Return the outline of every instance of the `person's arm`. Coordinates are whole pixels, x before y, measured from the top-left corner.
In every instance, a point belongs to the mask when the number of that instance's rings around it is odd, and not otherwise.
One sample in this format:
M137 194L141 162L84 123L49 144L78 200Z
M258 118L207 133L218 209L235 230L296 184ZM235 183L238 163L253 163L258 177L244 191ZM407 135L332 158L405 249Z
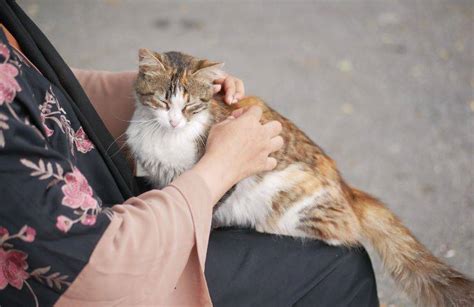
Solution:
M65 292L58 302L58 306L90 305L93 301L98 304L135 304L143 292L150 292L145 302L156 304L179 300L188 304L205 305L210 301L204 277L204 266L211 221L213 204L208 186L197 173L191 171L184 174L163 190L153 190L126 201L125 204L112 207L114 214L109 225L95 247L88 262L69 289Z
M0 181L7 184L1 186L2 203L6 206L0 206L0 217L1 245L6 240L21 252L28 255L28 274L45 278L54 273L67 279L57 280L63 292L67 282L72 284L58 302L69 306L89 302L113 303L125 298L131 301L138 300L141 288L147 291L155 289L159 294L155 300L166 299L176 293L181 293L206 300L207 291L200 291L205 284L203 271L213 205L212 190L198 172L192 171L185 173L162 190L153 190L118 205L103 204L78 167L49 144L43 127L31 125L31 116L27 116L19 98L0 106L0 119L3 141L0 147ZM25 85L23 97L30 97ZM190 259L196 259L195 265L188 265ZM50 267L43 272L34 270ZM24 275L25 281L30 282L29 277ZM179 291L174 289L180 284ZM157 284L148 284L152 280Z
M72 71L80 83L103 122L109 131L115 139L119 138L127 129L135 107L135 103L133 95L133 88L137 73L136 71L113 72L90 70L85 70L73 68ZM124 140L118 139L119 143Z

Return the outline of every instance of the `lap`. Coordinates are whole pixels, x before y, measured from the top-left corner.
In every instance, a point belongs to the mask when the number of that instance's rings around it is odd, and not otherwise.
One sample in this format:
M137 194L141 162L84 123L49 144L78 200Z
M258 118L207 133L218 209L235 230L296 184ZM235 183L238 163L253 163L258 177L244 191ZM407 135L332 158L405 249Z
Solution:
M320 241L299 239L258 233L249 230L235 229L220 229L212 232L209 243L206 267L206 276L211 296L215 306L358 306L378 306L374 276L371 264L367 254L363 248L347 248L330 246Z

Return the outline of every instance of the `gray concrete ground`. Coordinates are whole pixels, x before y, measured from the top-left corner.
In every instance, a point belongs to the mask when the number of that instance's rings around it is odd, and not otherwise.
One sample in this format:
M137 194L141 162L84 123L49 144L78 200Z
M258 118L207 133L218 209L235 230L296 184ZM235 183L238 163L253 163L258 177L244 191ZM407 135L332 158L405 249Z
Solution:
M462 271L474 277L474 194L473 189L474 119L474 33L474 1L391 0L313 1L158 1L134 0L80 1L20 0L21 4L57 47L70 65L78 67L113 70L134 69L137 63L137 48L148 47L160 51L175 50L226 62L227 71L245 80L248 93L262 96L275 108L293 120L337 161L342 172L350 183L383 199L435 254ZM382 275L379 260L374 256L378 276L381 301L398 306L409 305L387 276Z

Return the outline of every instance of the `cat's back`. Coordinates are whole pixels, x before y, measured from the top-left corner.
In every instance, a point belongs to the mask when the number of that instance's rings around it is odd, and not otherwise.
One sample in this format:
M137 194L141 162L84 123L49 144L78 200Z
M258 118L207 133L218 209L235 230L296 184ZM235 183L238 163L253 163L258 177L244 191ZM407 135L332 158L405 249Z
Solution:
M255 96L251 96L240 100L239 102L230 106L219 100L214 100L211 105L211 112L216 122L220 122L230 115L235 110L241 108L247 108L253 106L259 106L263 112L261 121L263 124L273 120L279 121L282 125L282 130L281 135L284 141L283 148L271 155L279 161L278 169L283 169L293 163L300 163L311 169L315 170L321 167L329 171L335 168L334 162L327 156L321 148L317 145L301 130L290 120L283 116L268 105L261 99Z

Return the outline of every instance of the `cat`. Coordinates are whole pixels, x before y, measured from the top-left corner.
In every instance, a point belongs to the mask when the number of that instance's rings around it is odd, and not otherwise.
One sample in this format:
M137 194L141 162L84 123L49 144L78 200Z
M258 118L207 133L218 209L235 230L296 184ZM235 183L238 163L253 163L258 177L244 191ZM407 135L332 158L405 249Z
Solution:
M364 242L371 244L382 258L385 268L400 286L418 306L474 306L474 282L442 262L430 253L393 214L380 201L366 193L350 186L344 181L331 158L290 121L272 109L259 98L247 97L231 107L213 97L212 81L223 76L222 64L197 58L178 52L157 53L146 49L139 49L139 73L135 84L136 108L131 123L126 132L128 146L134 158L149 173L148 180L157 188L164 187L179 175L193 166L204 153L206 140L211 125L227 118L234 109L254 105L260 106L263 110L262 121L278 120L282 125L283 148L271 155L279 162L274 170L252 176L241 181L222 198L213 213L213 226L236 226L249 227L261 232L322 240L330 245L359 246Z

